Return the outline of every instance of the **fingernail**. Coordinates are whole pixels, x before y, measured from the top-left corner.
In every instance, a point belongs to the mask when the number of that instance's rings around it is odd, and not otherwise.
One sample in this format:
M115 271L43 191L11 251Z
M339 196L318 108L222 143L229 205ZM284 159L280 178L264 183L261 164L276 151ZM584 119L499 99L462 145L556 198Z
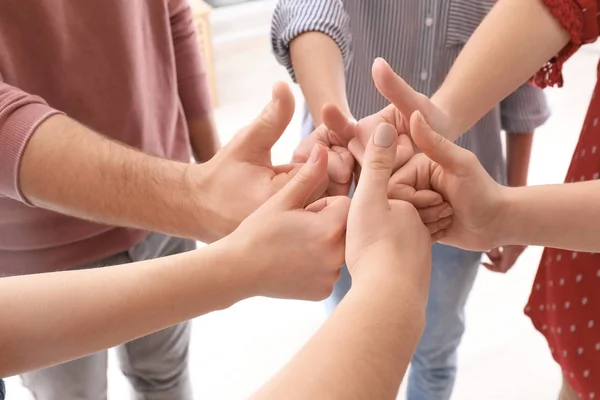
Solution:
M418 120L423 123L425 122L424 118L421 112L417 110L416 112Z
M309 158L309 162L314 164L318 162L320 156L319 152L320 153L318 146L319 145L315 145L312 150Z
M358 124L357 120L356 119L352 117L348 117L348 123L354 126L357 126Z
M440 213L440 218L445 218L450 216L453 215L453 209L449 207Z
M451 218L447 217L445 219L441 219L439 223L440 228L442 228L442 229L447 227L451 224L452 220Z
M388 124L382 124L377 127L373 139L375 146L387 148L390 147L393 143L397 135L396 131L394 127Z

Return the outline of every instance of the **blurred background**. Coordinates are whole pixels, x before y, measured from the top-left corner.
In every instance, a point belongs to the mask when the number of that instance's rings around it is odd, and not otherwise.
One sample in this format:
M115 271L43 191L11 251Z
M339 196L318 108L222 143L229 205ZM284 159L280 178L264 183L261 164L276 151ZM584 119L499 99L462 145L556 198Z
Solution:
M481 269L467 306L467 329L459 353L459 369L453 399L464 400L539 400L556 398L561 380L560 370L552 360L545 341L523 313L541 253L541 248L529 248L507 275L498 275ZM246 399L282 366L307 340L326 318L324 306L319 303L285 301L258 298L245 301L227 310L195 320L191 356L191 368L196 399ZM285 70L276 63L270 51L270 20L275 4L274 0L211 0L207 3L191 0L196 11L201 43L213 81L217 106L216 117L223 144L227 142L239 129L251 121L269 100L272 83L279 80L290 82ZM566 88L560 90L550 89L546 92L554 114L544 127L536 131L530 170L530 184L560 183L564 179L594 85L600 46L592 45L583 49L567 63L565 71ZM297 100L297 115L273 152L274 163L287 163L299 139L302 96L297 87L292 86ZM126 400L129 392L128 382L121 376L116 360L112 356L109 374L109 400ZM15 377L7 381L12 400L27 400L32 399Z

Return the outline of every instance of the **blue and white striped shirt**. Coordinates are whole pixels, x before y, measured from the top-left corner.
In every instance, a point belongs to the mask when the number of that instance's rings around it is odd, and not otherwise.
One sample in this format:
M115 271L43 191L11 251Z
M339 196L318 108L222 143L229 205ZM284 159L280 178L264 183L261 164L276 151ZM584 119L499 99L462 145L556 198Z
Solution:
M475 29L493 6L493 0L279 0L272 21L272 46L277 60L288 69L293 79L294 73L289 52L289 43L303 32L318 31L328 35L336 42L341 50L346 67L346 88L350 109L356 119L373 114L389 104L379 93L372 82L371 71L372 62L377 57L383 57L401 77L417 91L430 96L439 88L464 45ZM457 141L459 145L475 153L491 176L505 184L506 176L501 137L501 130L513 133L530 132L545 122L550 114L543 91L525 84L503 101ZM312 124L307 110L303 133L312 132Z

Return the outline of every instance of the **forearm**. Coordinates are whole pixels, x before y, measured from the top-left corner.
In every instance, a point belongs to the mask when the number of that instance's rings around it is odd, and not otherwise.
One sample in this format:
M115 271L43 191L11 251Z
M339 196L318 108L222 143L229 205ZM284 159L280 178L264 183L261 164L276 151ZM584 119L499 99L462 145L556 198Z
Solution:
M452 128L444 135L451 140L455 140L498 103L533 75L546 62L558 53L569 40L569 34L565 31L540 0L500 0L475 32L464 48L438 92L432 97L432 101L452 119Z
M296 78L300 86L306 101L315 126L322 124L321 109L326 104L334 104L347 115L351 115L346 95L344 62L341 51L335 41L325 34L318 32L308 32L300 35L291 41L290 48L291 59Z
M0 279L0 321L0 351L2 358L0 365L0 377L9 376L73 359L120 344L212 311L226 308L251 294L230 246L226 248L219 242L199 250L171 257L136 263L132 265L14 277Z
M500 218L502 226L499 230L498 245L507 245L514 244L543 246L589 252L600 252L600 226L597 222L600 218L600 181L592 181L570 184L535 186L516 188L505 188L503 198L503 211Z
M508 186L514 187L527 185L527 181L533 137L534 136L533 131L529 133L506 133L506 139L507 181Z
M201 239L206 238L210 216L203 205L204 194L199 183L202 167L169 161L150 156L109 140L64 116L53 116L40 125L31 138L25 150L19 174L21 189L25 197L34 205L62 213L106 224L132 227L162 232L178 236Z
M217 153L221 146L220 140L214 119L211 115L205 118L199 118L192 120L188 120L188 126L190 139L195 161L198 163L203 163L208 161Z
M425 323L425 306L422 294L416 292L417 288L408 282L394 283L390 280L384 281L355 284L325 324L286 367L253 398L258 399L367 399L395 399L402 379L417 345Z

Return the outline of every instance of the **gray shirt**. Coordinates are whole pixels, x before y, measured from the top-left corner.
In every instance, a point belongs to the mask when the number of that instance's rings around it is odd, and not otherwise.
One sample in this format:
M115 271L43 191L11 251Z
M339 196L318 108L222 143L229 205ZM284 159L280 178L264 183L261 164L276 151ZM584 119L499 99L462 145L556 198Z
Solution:
M439 88L464 45L475 29L493 6L495 0L279 0L273 17L271 34L273 50L278 61L287 68L293 79L294 73L289 54L289 44L296 36L309 31L319 31L331 37L338 45L342 53L346 67L347 94L351 113L359 119L383 109L389 102L379 94L372 81L371 72L372 61L377 57L383 57L401 77L417 91L430 96ZM459 145L475 153L491 176L501 183L505 183L506 176L501 137L501 130L513 133L531 132L546 121L550 114L544 94L539 88L524 85L504 100L457 141ZM307 111L304 126L304 134L312 131L312 123Z

